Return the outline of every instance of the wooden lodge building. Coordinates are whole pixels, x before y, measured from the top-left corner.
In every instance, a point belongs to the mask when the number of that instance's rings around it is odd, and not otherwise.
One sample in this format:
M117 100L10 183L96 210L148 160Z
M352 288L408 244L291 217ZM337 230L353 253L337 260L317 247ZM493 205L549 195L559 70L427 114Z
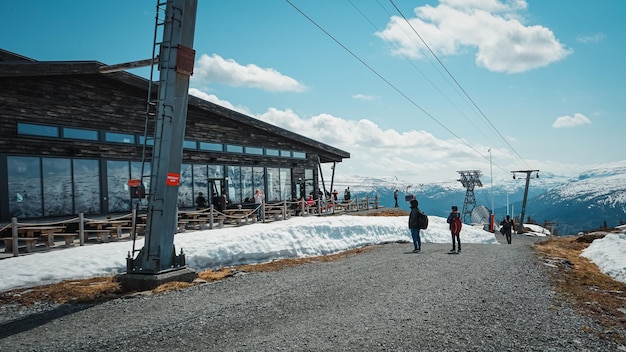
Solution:
M137 200L132 198L128 180L141 178L149 191L149 173L153 122L146 118L149 80L123 71L102 74L99 68L105 64L94 61L41 62L0 49L0 222L7 222L13 217L20 219L72 216L79 213L94 215L129 212ZM303 194L318 193L319 163L336 163L350 157L349 153L193 96L189 96L178 203L179 208L195 207L195 199L201 191L209 201L225 193L230 205L241 204L259 188L264 190L267 202L296 199ZM150 89L156 95L158 88Z

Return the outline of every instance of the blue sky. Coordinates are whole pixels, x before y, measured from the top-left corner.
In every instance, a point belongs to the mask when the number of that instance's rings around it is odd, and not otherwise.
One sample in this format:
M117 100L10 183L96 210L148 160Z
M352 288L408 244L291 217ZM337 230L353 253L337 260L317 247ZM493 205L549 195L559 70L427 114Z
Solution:
M336 166L337 173L345 175L395 176L404 181L424 183L450 181L458 178L457 170L479 169L489 176L491 156L494 178L510 178L510 171L535 169L559 175L570 175L604 164L624 161L620 140L626 128L625 110L626 42L623 38L626 1L604 0L599 2L522 0L445 0L437 1L373 0L199 1L195 36L196 64L191 83L191 93L352 153L350 159ZM39 60L95 60L110 64L146 59L151 55L156 1L45 1L23 0L4 4L0 47ZM146 77L147 69L130 71Z

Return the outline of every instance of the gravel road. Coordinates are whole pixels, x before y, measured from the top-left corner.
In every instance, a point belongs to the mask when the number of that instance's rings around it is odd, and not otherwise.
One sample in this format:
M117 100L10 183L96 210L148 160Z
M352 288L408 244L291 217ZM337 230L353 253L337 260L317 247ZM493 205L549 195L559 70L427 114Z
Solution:
M90 306L69 305L61 306L40 305L28 308L0 306L0 349L7 351L363 351L626 351L624 347L599 338L585 331L599 328L589 319L578 315L567 305L555 299L542 264L535 257L529 246L538 239L515 235L511 246L499 239L501 245L463 244L463 254L447 254L450 244L424 244L420 254L411 253L412 244L395 243L377 246L374 250L332 262L307 264L269 273L242 273L223 281L158 295L141 295Z

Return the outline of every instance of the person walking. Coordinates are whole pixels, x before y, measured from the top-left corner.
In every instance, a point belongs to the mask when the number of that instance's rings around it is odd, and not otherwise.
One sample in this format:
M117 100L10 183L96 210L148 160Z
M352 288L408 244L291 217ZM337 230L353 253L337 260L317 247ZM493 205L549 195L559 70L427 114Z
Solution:
M397 208L399 207L398 202L398 194L399 190L397 189L395 189L394 194L395 206L393 207Z
M409 219L408 224L410 231L414 247L413 253L420 252L421 248L420 227L419 219L420 211L418 207L418 200L414 199L410 201L410 207L411 211L409 215Z
M451 206L452 211L447 218L452 237L452 246L451 253L460 253L461 251L460 232L462 227L462 223L461 219L460 214L457 206ZM458 252L456 252L457 244L458 246Z
M504 219L500 222L501 228L500 230L503 235L505 235L508 244L511 244L511 235L515 225L513 219L510 218L510 215L506 215L505 219Z

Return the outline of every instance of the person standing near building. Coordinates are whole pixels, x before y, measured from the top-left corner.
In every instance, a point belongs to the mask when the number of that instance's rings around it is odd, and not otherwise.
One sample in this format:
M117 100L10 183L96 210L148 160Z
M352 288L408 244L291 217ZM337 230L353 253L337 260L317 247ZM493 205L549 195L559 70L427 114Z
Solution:
M257 220L261 220L261 207L263 206L264 196L265 198L263 191L259 190L261 189L257 189L255 190L254 199L255 205L257 208L256 210Z
M205 208L206 208L206 198L204 197L202 192L199 192L197 197L196 199L197 209L199 210Z
M408 227L409 227L414 247L413 252L418 253L421 249L420 226L420 221L419 219L420 215L420 211L418 207L418 200L414 199L410 201L410 207L411 211L409 215Z
M344 191L344 201L349 202L351 198L350 187L347 187Z
M394 194L395 206L393 207L397 208L399 207L398 202L398 194L399 190L396 188L394 192Z
M452 238L452 246L451 253L460 253L461 251L460 232L462 227L462 223L461 219L460 214L457 206L451 206L452 211L447 218L447 223L449 223L449 227L451 232ZM458 246L458 252L456 252L457 244Z
M508 244L511 244L511 235L515 225L513 219L510 218L510 215L506 215L505 219L504 219L500 222L501 228L501 232L506 238Z

